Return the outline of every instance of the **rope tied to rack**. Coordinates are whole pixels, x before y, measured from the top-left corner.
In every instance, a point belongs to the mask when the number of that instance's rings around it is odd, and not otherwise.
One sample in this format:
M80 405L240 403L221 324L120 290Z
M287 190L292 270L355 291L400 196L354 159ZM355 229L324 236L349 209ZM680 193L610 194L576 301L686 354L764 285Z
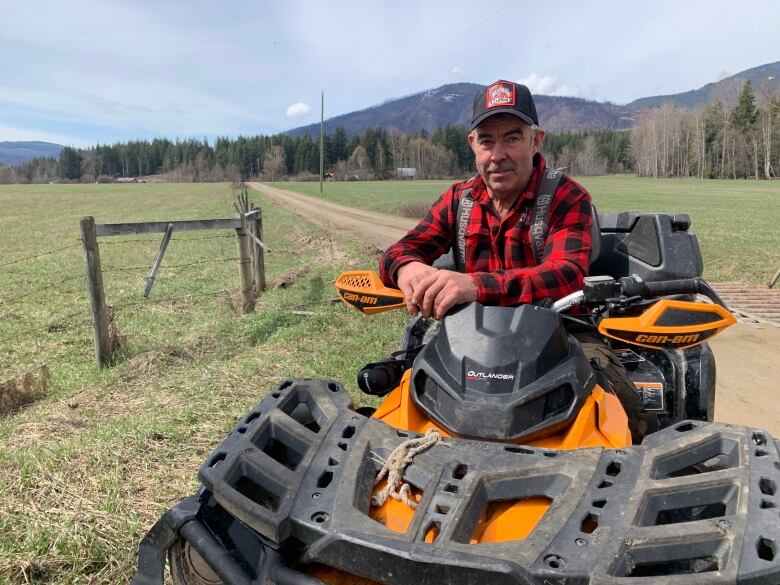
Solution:
M373 495L371 502L374 507L381 507L390 498L400 501L412 509L416 508L417 503L411 496L411 486L403 481L403 472L407 466L413 462L414 457L440 442L442 438L439 432L430 428L424 436L407 440L398 445L386 460L382 461L383 465L374 483L375 487L387 476L387 482L384 488L378 493Z

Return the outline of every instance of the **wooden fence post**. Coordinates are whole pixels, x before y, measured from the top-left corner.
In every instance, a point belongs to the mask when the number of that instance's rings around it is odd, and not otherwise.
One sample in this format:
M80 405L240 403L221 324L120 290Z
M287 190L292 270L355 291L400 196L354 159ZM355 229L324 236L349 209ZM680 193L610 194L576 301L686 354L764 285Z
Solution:
M242 314L248 314L254 312L255 304L255 297L250 267L251 263L251 254L249 244L248 228L244 213L240 213L242 227L236 229L239 260L240 281L242 304Z
M253 241L254 261L255 293L257 295L266 290L266 281L264 263L264 249L255 241ZM263 241L262 212L261 208L255 208L253 203L252 210L257 210L256 218L249 227L257 240Z
M95 353L98 369L110 365L112 357L108 328L108 318L103 287L100 260L94 218L90 216L81 218L80 227L83 246L87 277L87 287L90 300L90 306L94 333Z

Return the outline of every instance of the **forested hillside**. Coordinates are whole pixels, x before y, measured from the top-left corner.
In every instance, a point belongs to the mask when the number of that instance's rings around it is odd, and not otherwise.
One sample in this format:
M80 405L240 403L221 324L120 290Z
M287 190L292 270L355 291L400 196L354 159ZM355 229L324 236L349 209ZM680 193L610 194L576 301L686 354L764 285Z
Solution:
M46 157L58 157L62 148L60 145L47 142L35 141L0 141L0 164L13 165L17 165L33 158Z
M447 125L466 126L470 124L474 97L483 86L471 83L458 83L443 86L397 99L393 99L372 107L331 118L324 123L326 133L333 133L338 126L344 128L348 137L362 134L369 127L398 131L408 134L424 132L432 135L436 130ZM548 131L557 133L570 132L580 132L601 129L625 130L631 128L636 112L632 107L571 97L540 95L535 95L535 103L541 125ZM315 138L319 136L319 123L291 129L287 134L297 137L307 134Z

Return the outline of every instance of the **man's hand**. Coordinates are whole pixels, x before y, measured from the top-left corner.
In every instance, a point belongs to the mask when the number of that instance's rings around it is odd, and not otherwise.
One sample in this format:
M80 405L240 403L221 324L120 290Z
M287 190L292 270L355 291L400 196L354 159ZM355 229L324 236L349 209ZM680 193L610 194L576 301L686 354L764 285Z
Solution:
M413 302L413 297L421 281L430 276L440 271L439 270L421 262L411 262L398 269L396 279L399 288L404 294L408 311L411 316L416 316L418 313L418 306Z
M412 294L412 301L420 310L425 317L434 317L441 320L451 308L458 304L475 301L478 299L478 289L472 278L467 274L446 270L435 270L435 272L427 275L418 282Z

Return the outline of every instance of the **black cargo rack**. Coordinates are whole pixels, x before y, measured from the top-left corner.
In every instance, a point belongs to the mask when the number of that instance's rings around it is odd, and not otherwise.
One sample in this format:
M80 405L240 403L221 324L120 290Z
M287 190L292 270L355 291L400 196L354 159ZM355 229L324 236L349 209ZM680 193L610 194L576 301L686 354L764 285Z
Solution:
M339 383L316 380L288 380L275 389L237 425L200 468L202 491L170 510L142 542L135 585L161 583L166 550L176 539L184 539L201 554L225 583L319 583L303 573L308 563L323 563L380 582L395 584L600 584L607 583L776 584L780 582L780 467L777 442L765 431L723 424L687 420L648 437L643 445L622 450L590 449L559 451L472 440L448 439L417 456L403 478L424 494L405 533L391 531L368 516L370 495L380 460L411 435L351 411L351 402ZM522 541L469 545L474 527L489 501L545 497L551 505L532 533ZM435 527L434 542L424 542Z

